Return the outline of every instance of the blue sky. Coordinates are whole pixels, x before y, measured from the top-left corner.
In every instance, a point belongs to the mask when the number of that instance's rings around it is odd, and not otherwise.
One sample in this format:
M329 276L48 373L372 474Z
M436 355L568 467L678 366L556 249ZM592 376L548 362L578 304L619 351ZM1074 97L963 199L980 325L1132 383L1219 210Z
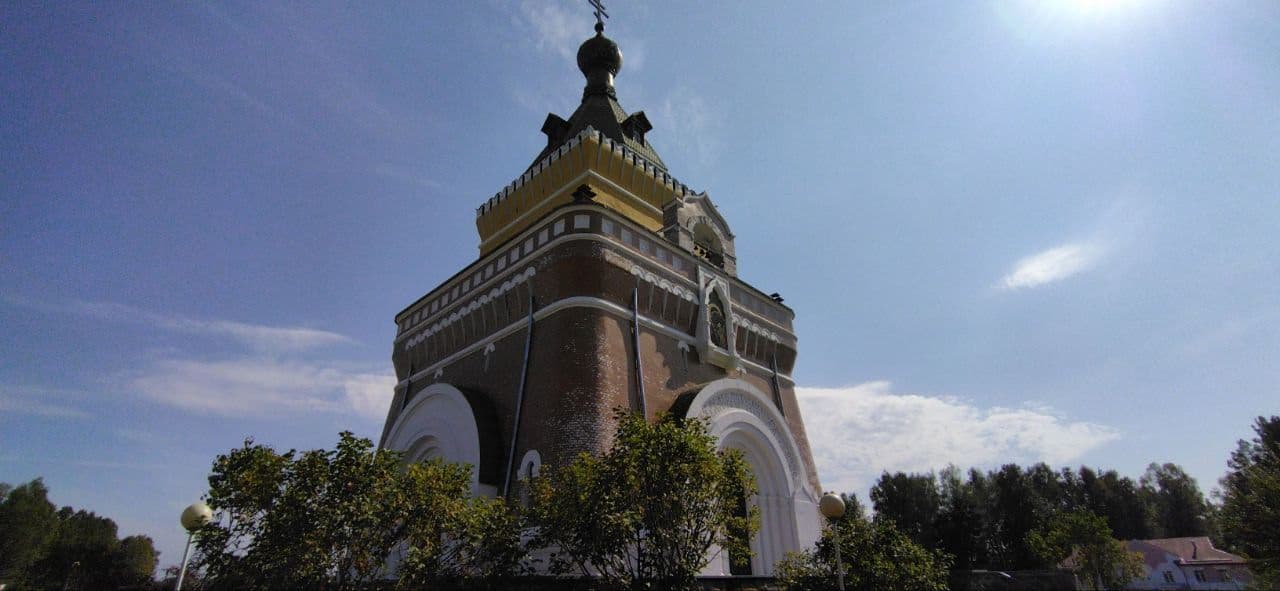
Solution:
M646 111L655 128L649 136L676 177L712 195L736 233L741 276L766 292L780 291L797 312L800 396L825 487L862 493L880 471L1038 461L1114 468L1136 477L1149 461L1181 463L1209 491L1254 415L1276 413L1280 375L1280 54L1280 5L1270 2L1006 0L1001 2L711 3L614 3L608 31L626 55L617 85L624 108ZM189 3L179 4L11 3L0 12L0 90L0 482L45 477L56 502L95 510L157 540L165 566L181 558L180 509L200 496L212 458L250 436L281 448L331 446L342 428L375 437L390 397L393 314L476 257L475 207L527 167L545 141L538 131L546 112L572 113L583 86L572 55L592 30L586 3Z

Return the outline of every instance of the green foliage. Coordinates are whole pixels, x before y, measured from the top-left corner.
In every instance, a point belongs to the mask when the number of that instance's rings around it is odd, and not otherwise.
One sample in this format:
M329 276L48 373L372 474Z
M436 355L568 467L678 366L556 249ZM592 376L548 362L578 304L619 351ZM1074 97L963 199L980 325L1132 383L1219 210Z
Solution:
M936 477L932 472L925 474L908 474L901 472L890 474L885 471L870 491L870 498L878 517L891 519L899 530L915 541L927 546L937 545L936 525L941 509L941 500Z
M985 473L972 469L965 475L952 466L937 474L883 474L871 492L877 516L891 519L916 543L954 555L957 569L1034 569L1052 567L1026 542L1029 533L1056 513L1087 510L1103 518L1118 539L1144 539L1163 536L1215 535L1218 530L1215 507L1206 503L1195 481L1175 464L1152 465L1140 483L1111 471L1098 471L1088 468L1054 470L1042 462L1025 468L1010 464Z
M141 535L124 537L117 546L110 574L112 580L117 581L120 585L137 586L143 586L152 582L154 573L159 563L159 553L155 550L153 541L149 536Z
M468 588L478 588L482 585L500 585L505 578L531 572L526 549L521 538L523 517L502 499L470 498L470 471L469 466L432 461L409 466L404 477L408 498L417 499L404 517L406 548L397 571L399 588L418 589L440 579L465 583Z
M991 554L988 544L991 537L984 527L990 520L987 515L989 507L985 493L984 476L976 470L972 472L968 481L963 480L959 470L952 465L940 472L939 479L940 506L934 526L937 537L937 548L953 555L955 569L972 569L978 565L988 563Z
M1161 465L1152 463L1139 481L1143 495L1147 497L1147 503L1153 519L1152 535L1157 538L1199 536L1208 534L1207 522L1209 507L1195 480L1176 464L1168 463Z
M68 506L59 511L59 524L53 537L40 559L32 567L33 579L44 588L60 587L67 580L77 588L103 588L111 585L111 569L117 544L117 526L112 520L98 516L92 512L74 511Z
M550 565L554 573L600 574L608 584L638 588L686 589L694 587L696 574L706 565L710 548L716 544L734 558L749 556L748 540L758 528L758 508L742 511L743 502L758 491L747 464L736 451L717 451L715 438L708 433L705 422L664 415L651 424L640 415L618 410L619 429L610 451L598 458L586 454L534 481L532 489L536 522L541 528L541 541L561 549Z
M837 539L845 575L845 588L852 591L945 591L952 557L941 551L929 550L914 542L888 518L869 521L858 511L847 511L844 517L830 527L826 528L814 549L790 554L775 567L778 582L793 591L825 591L837 588L836 553Z
M1117 539L1152 539L1150 511L1138 485L1133 479L1121 476L1114 470L1099 472L1087 467L1081 467L1076 476L1069 472L1064 472L1068 488L1074 491L1072 506L1084 508L1104 518Z
M1220 481L1222 505L1218 518L1228 548L1245 556L1250 562L1250 567L1258 577L1257 585L1261 588L1280 588L1280 415L1268 418L1257 417L1254 425L1255 437L1249 441L1241 440L1228 461L1229 471Z
M41 479L37 478L31 482L9 489L0 503L0 580L20 582L28 579L30 569L41 557L57 530L58 518L55 507L48 499L48 490Z
M1128 552L1122 543L1113 538L1105 519L1086 510L1057 513L1028 535L1027 543L1046 564L1057 565L1065 562L1072 566L1080 583L1091 589L1119 589L1127 587L1129 582L1143 573L1141 554Z
M214 461L207 501L214 512L214 520L197 537L197 559L209 588L247 589L321 587L355 590L387 576L387 559L397 548L405 548L404 571L415 581L451 575L466 565L480 564L492 575L508 563L488 558L504 543L491 538L513 539L519 536L513 520L496 515L506 506L470 500L470 467L436 461L404 467L397 452L374 452L371 441L342 432L336 449L281 453L250 441ZM509 526L515 533L496 531ZM450 562L450 556L468 559Z
M6 493L0 503L0 581L13 584L15 588L48 589L109 589L123 586L148 584L158 561L151 539L145 536L132 536L120 541L117 537L117 526L113 520L85 511L64 507L56 511L47 497L49 491L40 478L17 487L1 486Z

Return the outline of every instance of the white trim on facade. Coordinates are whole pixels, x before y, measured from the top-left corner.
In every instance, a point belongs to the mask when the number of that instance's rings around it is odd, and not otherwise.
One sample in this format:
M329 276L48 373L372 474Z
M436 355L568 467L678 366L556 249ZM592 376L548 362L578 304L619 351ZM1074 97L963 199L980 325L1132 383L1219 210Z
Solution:
M761 509L761 528L752 542L752 574L771 575L775 564L788 552L799 551L812 545L819 537L821 526L817 505L818 495L811 487L803 457L784 418L764 394L749 383L735 378L724 378L710 383L696 395L686 416L707 418L709 430L722 447L740 450L755 473L760 492L752 502ZM703 575L729 575L728 556L718 553Z
M493 332L488 336L415 373L407 379L399 382L395 388L401 389L411 381L423 379L437 371L517 331L527 327L527 319L521 319ZM625 320L630 320L632 316L631 310L613 302L600 298L588 296L572 296L548 304L536 310L534 314L535 323L557 312L573 308L592 308L602 310ZM640 314L639 319L644 326L666 336L676 339L681 342L694 343L696 338L681 330ZM772 369L739 356L738 362L757 371L766 376L772 376ZM791 383L795 383L790 375L779 373L778 378Z
M398 416L386 439L385 448L405 452L405 462L420 462L438 457L450 462L464 462L472 466L471 483L472 495L493 495L492 487L479 484L480 445L478 427L469 403L459 389L445 383L434 383L419 391Z

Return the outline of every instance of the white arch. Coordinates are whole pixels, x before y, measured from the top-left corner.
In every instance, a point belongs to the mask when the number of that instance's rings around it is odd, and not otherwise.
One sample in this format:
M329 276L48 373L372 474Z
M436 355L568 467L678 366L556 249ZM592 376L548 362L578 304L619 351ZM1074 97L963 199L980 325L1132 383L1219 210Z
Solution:
M800 550L815 542L820 527L816 507L816 498L809 485L805 463L783 416L763 393L744 380L726 378L710 383L697 394L691 404L686 416L706 418L709 422L709 432L717 438L720 447L740 450L756 476L759 493L752 501L761 510L761 528L752 541L752 574L772 575L774 565L787 552ZM728 556L721 556L718 574L728 574Z
M540 476L540 468L542 463L540 453L536 450L531 449L527 451L521 460L517 474L517 479L524 480Z
M435 383L416 393L402 412L389 432L386 448L404 452L406 462L417 462L438 457L451 462L464 462L472 465L471 486L473 496L480 492L479 480L480 448L478 428L473 412L464 395L456 388L446 383Z

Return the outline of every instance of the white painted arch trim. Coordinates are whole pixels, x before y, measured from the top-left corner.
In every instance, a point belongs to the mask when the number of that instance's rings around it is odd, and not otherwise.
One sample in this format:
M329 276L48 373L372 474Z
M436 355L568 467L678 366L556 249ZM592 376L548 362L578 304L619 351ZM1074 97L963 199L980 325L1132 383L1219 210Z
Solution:
M755 474L760 493L751 501L761 508L761 529L751 541L753 575L772 575L774 564L790 551L798 551L810 545L817 537L815 496L809 484L806 465L785 419L766 396L748 382L735 378L726 378L709 383L691 401L687 416L709 420L709 433L715 437L720 449L740 449ZM728 556L721 555L719 560L713 560L703 574L729 574Z
M472 465L471 486L473 496L480 493L479 479L480 447L478 427L470 405L460 390L446 383L434 383L419 391L400 414L388 435L386 448L404 452L406 462L418 462L438 457L450 462L464 462Z
M806 469L799 449L785 419L765 394L746 381L736 378L725 378L709 383L696 395L686 415L710 420L709 431L719 441L736 429L745 429L758 432L769 444L772 450L781 461L789 487L788 494L808 489Z

